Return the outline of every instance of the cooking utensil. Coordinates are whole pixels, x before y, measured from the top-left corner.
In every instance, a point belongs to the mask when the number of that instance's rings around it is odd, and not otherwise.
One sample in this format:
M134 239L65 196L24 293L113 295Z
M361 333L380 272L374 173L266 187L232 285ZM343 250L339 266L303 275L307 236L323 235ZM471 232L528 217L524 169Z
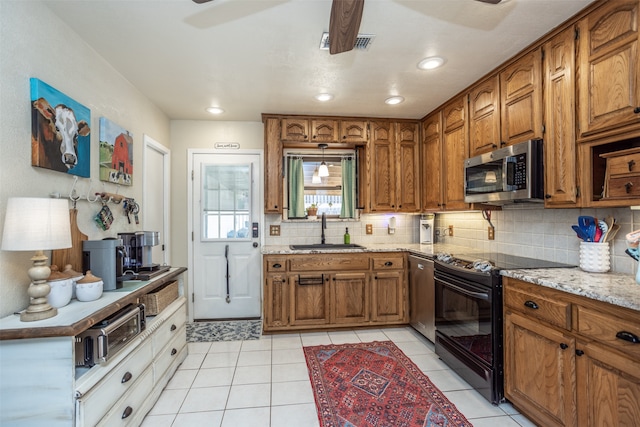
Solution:
M572 225L572 228L576 233L579 238L584 241L587 241L588 236L586 234L583 230L582 228L581 228L577 225Z
M586 237L585 241L589 242L593 242L595 237L596 230L595 219L590 216L579 216L578 220L578 224L581 229Z
M606 238L605 242L608 242L614 239L615 236L618 232L620 228L620 225L615 223L609 231Z
M599 220L598 223L598 227L601 232L599 237L598 235L596 238L598 242L604 242L604 238L609 229L609 228L605 220Z

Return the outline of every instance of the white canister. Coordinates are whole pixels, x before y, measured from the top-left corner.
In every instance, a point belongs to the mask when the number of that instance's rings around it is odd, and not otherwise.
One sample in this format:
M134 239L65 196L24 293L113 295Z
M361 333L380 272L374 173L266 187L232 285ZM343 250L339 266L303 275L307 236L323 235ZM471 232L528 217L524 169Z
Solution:
M76 296L76 291L75 293L76 284L78 281L84 278L84 274L74 271L71 264L67 264L63 272L65 274L71 278L73 282L72 293L72 299L77 297Z
M102 295L103 291L103 280L93 275L89 269L86 273L84 278L80 280L76 284L76 296L78 300L83 302L92 301L99 299Z
M580 250L579 254L580 262L580 268L585 271L590 272L608 272L610 269L610 251L609 242L604 243L594 242L580 242Z
M51 273L47 281L50 287L50 291L47 297L47 301L53 308L60 308L66 306L71 300L73 288L73 280L67 275L59 271L57 265L51 265Z

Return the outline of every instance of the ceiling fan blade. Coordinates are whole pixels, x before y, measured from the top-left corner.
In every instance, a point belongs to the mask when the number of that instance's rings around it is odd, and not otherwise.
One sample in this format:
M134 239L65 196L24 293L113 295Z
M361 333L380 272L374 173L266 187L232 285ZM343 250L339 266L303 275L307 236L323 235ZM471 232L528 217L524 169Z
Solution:
M333 0L331 11L329 29L329 34L330 54L336 54L352 50L356 40L359 29L363 11L364 0Z
M214 0L193 0L195 3L200 4L206 3Z
M478 1L486 3L495 4L497 4L501 2L503 0L476 0Z

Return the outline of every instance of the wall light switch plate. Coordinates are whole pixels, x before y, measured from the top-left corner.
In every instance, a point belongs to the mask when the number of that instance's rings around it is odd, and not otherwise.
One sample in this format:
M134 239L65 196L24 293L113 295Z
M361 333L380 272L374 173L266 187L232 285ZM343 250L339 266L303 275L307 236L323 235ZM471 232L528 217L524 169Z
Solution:
M270 236L280 236L280 225L270 225Z
M373 229L372 224L366 224L366 234L369 235L373 234Z
M448 228L448 234L449 236L453 236L454 235L453 230L453 225L449 225Z
M495 238L495 229L493 227L489 226L488 229L488 240L494 240Z

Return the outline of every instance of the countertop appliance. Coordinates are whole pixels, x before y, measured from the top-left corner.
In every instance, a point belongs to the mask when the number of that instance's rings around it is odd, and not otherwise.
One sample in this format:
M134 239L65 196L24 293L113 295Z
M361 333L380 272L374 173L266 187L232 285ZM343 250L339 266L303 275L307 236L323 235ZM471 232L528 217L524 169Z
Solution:
M544 202L543 140L539 139L534 139L509 146L465 160L465 172L464 199L466 203L483 203L495 205L501 205L518 202Z
M547 261L498 253L462 254L455 256L440 253L434 262L435 280L435 323L436 329L435 350L441 359L488 400L494 404L498 404L504 399L502 286L500 271L506 269L569 267L575 266Z
M434 244L434 234L435 214L426 214L421 217L419 221L420 225L419 231L420 244Z
M409 275L410 309L410 325L428 339L435 343L435 300L434 263L432 259L414 254L408 255Z
M107 291L114 290L122 287L121 279L123 275L124 249L123 244L121 239L108 238L103 240L87 240L83 241L83 272L91 270L94 275L101 278L104 284L103 290Z

